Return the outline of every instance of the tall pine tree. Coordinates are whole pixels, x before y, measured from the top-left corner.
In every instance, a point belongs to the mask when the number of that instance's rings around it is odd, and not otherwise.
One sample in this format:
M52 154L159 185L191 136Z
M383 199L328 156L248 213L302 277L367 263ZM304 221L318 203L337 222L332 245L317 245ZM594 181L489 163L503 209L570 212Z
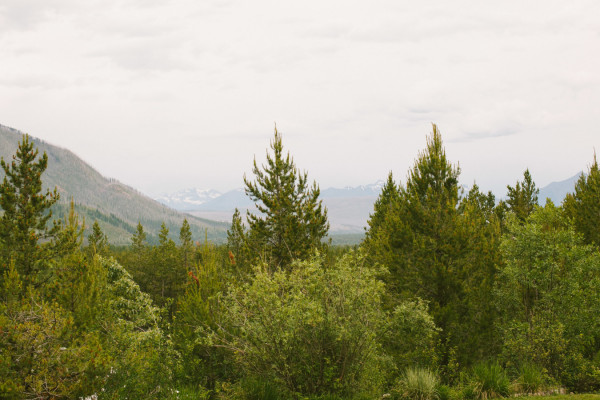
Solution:
M57 190L43 192L41 176L47 167L48 159L46 153L38 158L39 151L34 146L28 135L24 135L11 162L1 159L0 164L5 174L3 182L0 186L0 207L4 212L0 220L0 240L3 244L2 251L3 265L8 265L10 259L14 259L16 266L23 279L31 279L33 274L36 270L36 262L44 257L44 251L51 249L46 240L55 236L61 228L56 224L51 227L46 226L53 215L49 208L60 198Z
M247 212L247 219L249 230L246 240L255 259L266 261L271 267L288 269L294 259L307 259L315 248L322 247L322 242L327 234L329 227L326 210L319 199L320 191L315 182L312 186L308 185L307 173L300 173L289 154L284 155L281 137L275 128L275 134L271 144L272 154L267 153L267 164L259 168L255 158L253 169L255 182L244 176L246 194L256 203L258 214Z
M439 130L434 123L432 135L428 137L426 149L420 153L408 175L406 186L398 188L398 197L383 214L384 218L367 233L368 242L366 248L369 260L387 267L390 273L385 277L389 293L388 301L392 307L403 300L417 297L427 301L437 326L441 328L440 362L446 377L450 379L448 364L456 362L468 364L485 351L486 343L477 342L471 333L485 333L487 340L493 331L491 303L488 296L492 286L498 251L499 226L493 208L493 196L481 194L476 186L464 200L458 185L459 167L451 164L446 155ZM451 359L454 352L460 359Z

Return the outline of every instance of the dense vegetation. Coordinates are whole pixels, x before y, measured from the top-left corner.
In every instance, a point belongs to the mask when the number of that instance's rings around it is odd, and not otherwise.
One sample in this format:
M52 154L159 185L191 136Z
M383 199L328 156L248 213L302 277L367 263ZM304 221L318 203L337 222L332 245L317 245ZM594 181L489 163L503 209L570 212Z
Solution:
M300 173L276 132L264 166L254 163L253 178L245 177L246 193L257 203L259 214L234 214L226 245L217 245L204 238L195 238L187 220L182 221L176 242L165 223L160 228L157 242L150 242L142 220L135 227L113 216L131 234L129 247L111 248L101 226L106 216L98 214L87 232L72 200L70 208L54 208L59 196L56 191L43 191L42 177L49 161L25 135L12 161L0 163L5 175L0 192L0 398L15 399L100 398L171 399L481 399L542 392L594 392L600 390L600 213L600 172L596 159L563 204L538 206L537 189L529 171L508 190L508 199L500 202L475 186L466 194L458 187L460 169L447 159L440 133L435 125L424 149L417 157L405 184L396 183L391 173L373 210L363 244L353 248L332 246L326 239L329 225L316 183L310 184L306 173Z

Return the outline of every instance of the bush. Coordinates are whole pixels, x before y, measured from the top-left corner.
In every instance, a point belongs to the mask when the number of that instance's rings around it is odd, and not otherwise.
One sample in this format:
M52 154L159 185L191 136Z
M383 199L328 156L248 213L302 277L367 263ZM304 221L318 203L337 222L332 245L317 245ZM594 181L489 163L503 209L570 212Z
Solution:
M439 378L436 373L428 369L418 368L407 368L398 385L397 390L396 397L403 399L418 400L434 400L439 398L438 388L439 382Z
M245 285L233 287L223 300L223 315L218 328L207 329L204 336L207 344L230 349L244 376L268 380L283 387L290 393L308 397L325 393L350 398L367 390L374 393L379 389L370 387L378 378L380 350L377 339L386 316L380 308L384 286L376 277L376 271L363 265L362 256L352 253L343 257L332 266L327 266L319 259L295 264L286 271L269 272L257 268L253 281Z
M510 381L504 369L496 362L494 363L482 363L476 364L473 368L469 386L472 386L474 397L477 399L486 399L502 397L507 397L510 392Z

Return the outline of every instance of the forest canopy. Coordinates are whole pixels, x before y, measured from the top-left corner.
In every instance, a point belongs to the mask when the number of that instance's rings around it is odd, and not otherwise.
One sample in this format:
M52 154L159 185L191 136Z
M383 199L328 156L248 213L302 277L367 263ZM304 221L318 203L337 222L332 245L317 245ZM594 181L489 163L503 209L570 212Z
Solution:
M403 184L390 173L370 216L362 244L353 248L334 246L327 240L329 225L317 182L309 183L307 173L301 173L283 146L283 136L276 130L264 165L253 164L252 177L244 177L246 195L256 203L257 213L234 214L225 246L194 237L187 219L172 240L167 224L161 224L157 243L150 243L141 220L132 231L130 246L112 247L97 221L82 221L72 202L69 210L60 220L51 216L58 192L41 190L48 159L24 136L12 161L1 160L4 176L0 191L0 399L108 398L151 399L396 399L480 399L553 391L592 392L600 390L600 246L599 235L600 174L596 158L563 204L539 206L538 190L528 169L508 190L507 198L499 201L475 185L466 193L459 184L460 168L447 157L440 130L434 125ZM92 222L90 234L84 238L84 224Z

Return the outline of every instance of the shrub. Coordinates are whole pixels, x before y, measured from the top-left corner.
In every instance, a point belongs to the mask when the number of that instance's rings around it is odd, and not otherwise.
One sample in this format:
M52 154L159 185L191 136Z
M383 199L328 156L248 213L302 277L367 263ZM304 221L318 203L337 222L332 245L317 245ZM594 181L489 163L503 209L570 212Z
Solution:
M398 385L397 391L397 397L402 399L419 400L434 400L439 398L438 388L439 382L439 378L436 373L428 369L418 368L407 368Z
M383 285L376 277L376 271L364 266L361 255L350 254L343 257L332 266L327 266L319 259L293 264L290 272L282 271L272 273L257 268L253 280L246 285L233 287L223 299L223 315L218 328L207 329L204 338L208 345L215 345L230 350L244 376L268 379L284 388L289 392L305 397L328 393L348 398L365 391L377 376L378 364L374 361L381 355L377 339L385 316L381 308L381 298L384 289Z
M496 362L494 363L482 363L476 364L473 368L470 382L474 391L475 398L484 400L486 399L502 397L507 397L510 392L510 381L504 369Z

